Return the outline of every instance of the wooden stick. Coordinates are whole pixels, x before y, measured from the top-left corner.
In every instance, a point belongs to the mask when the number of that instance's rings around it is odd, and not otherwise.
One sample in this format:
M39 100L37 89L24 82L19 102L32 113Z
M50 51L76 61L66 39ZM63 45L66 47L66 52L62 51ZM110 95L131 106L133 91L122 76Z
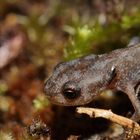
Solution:
M101 117L109 120L116 123L121 125L125 127L127 127L131 129L133 129L133 133L136 135L140 135L140 125L132 120L122 116L114 114L111 110L97 109L93 108L79 107L77 108L77 112L81 114L84 113L88 115L92 118L94 118Z

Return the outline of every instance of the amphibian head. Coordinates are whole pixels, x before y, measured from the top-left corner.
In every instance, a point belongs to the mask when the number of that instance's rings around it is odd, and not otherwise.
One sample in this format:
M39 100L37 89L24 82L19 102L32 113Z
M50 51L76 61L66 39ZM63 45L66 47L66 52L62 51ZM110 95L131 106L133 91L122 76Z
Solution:
M110 65L107 65L109 61L102 61L99 56L91 55L89 56L88 56L76 59L69 62L66 62L58 64L55 68L53 72L52 76L49 77L45 84L45 90L46 94L51 101L51 102L56 104L68 106L81 105L88 103L93 100L94 97L97 96L98 92L107 84L108 84L111 79L114 72L114 68Z

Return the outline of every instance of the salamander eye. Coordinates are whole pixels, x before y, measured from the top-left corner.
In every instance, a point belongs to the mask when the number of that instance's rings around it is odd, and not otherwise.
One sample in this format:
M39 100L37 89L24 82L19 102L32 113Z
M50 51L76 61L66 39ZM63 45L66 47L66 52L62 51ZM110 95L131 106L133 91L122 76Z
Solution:
M70 82L68 82L64 84L63 89L63 94L66 99L72 100L77 99L80 95L81 91L79 87L78 89L77 87L74 83Z

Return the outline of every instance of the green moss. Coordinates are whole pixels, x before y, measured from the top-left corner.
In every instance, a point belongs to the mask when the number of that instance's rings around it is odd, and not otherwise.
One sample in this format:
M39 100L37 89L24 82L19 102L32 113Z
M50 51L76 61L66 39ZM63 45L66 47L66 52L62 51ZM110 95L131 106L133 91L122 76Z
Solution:
M100 24L93 25L95 26L90 26L86 24L86 25L79 27L77 27L73 28L74 32L74 34L70 36L70 38L67 46L65 50L64 51L64 58L65 60L69 60L91 53L91 49L93 49L94 45L92 45L96 42L97 44L98 42L100 43L108 40L109 35L110 36L117 31L121 30L120 29L120 27L115 24L110 25L110 27L104 28L105 27L98 25Z
M136 14L129 16L131 15L124 15L122 18L122 22L121 23L122 29L129 29L135 26L139 26L140 22L140 13L138 12L140 12L139 10Z
M94 28L90 28L89 26L85 25L85 26L73 28L74 35L70 38L68 46L64 51L64 53L66 60L72 59L76 57L80 57L81 55L89 53L90 50L91 40L93 37Z
M8 87L6 83L1 82L0 85L0 95L6 94L5 93L8 89Z
M47 98L43 95L39 95L36 99L33 100L35 101L33 101L35 109L40 110L44 108L49 105L49 102Z
M94 53L101 52L98 47L102 45L104 49L104 51L122 47L123 46L119 46L119 44L124 45L124 48L131 38L132 37L140 34L140 25L139 27L140 21L140 11L138 8L135 12L135 13L129 15L129 13L127 12L122 15L121 16L120 20L113 20L103 25L99 23L98 19L95 18L93 23L91 25L92 20L87 24L81 26L81 23L72 24L72 26L65 28L67 29L66 31L70 33L70 37L67 46L64 51L64 60L70 60L81 56L86 55L90 53ZM92 50L98 50L97 52Z

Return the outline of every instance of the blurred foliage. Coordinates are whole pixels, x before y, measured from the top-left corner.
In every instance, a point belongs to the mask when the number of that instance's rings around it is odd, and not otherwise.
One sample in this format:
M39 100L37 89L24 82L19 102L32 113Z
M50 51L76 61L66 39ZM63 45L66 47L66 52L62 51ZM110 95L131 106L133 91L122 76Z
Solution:
M14 140L14 139L11 133L9 132L2 132L1 130L0 135L0 140Z
M99 44L103 44L104 51L105 51L109 50L106 48L110 48L111 50L117 48L125 47L131 38L131 37L140 35L140 26L139 28L140 20L140 9L138 8L132 15L128 15L128 13L124 13L119 20L115 20L115 19L108 23L107 22L103 24L96 18L94 20L94 24L91 19L91 21L85 25L82 25L82 27L80 22L74 26L65 26L64 30L70 34L71 35L68 42L67 46L64 50L64 58L65 60L69 60L85 55L87 55L92 52L95 53L99 52L98 53L103 52L99 50L96 52L97 51L92 51L94 47L96 47L96 49ZM122 46L116 46L115 43L119 41L121 45ZM103 19L107 19L106 15L101 15ZM92 22L92 27L90 23L90 22ZM136 31L134 33L134 30L138 30ZM111 44L109 43L112 42Z
M39 95L35 100L34 98L33 104L34 102L34 107L38 110L42 109L48 106L49 105L49 101L48 100L45 96L46 95Z
M5 127L10 129L11 133L0 132L0 139L7 136L6 140L13 139L10 134L12 133L18 139L33 139L26 133L24 134L24 138L21 138L22 128L30 123L34 116L41 116L41 119L51 125L55 120L52 112L59 113L56 108L53 110L49 102L42 93L45 79L49 74L57 63L63 60L66 61L91 53L98 54L108 52L114 49L125 47L131 38L135 36L140 36L140 3L136 0L132 1L118 0L109 0L105 1L97 0L91 0L83 1L77 0L73 1L69 0L17 0L0 0L0 32L2 39L0 37L0 46L2 43L6 33L9 35L8 29L14 29L17 25L26 36L25 42L26 46L18 57L11 61L9 63L6 67L1 70L0 77L0 103L1 121L0 119L1 130L5 129ZM15 121L18 126L15 126ZM63 127L58 129L63 130Z
M2 82L0 82L0 95L3 95L8 89L8 87L6 83Z
M65 50L64 48L64 56L66 60L75 59L73 58L79 57L83 55L89 54L90 53L91 43L93 39L94 32L94 28L91 28L86 25L82 27L79 26L76 28L66 26L65 29L67 31L70 33L74 33L73 34L69 41L69 44Z

